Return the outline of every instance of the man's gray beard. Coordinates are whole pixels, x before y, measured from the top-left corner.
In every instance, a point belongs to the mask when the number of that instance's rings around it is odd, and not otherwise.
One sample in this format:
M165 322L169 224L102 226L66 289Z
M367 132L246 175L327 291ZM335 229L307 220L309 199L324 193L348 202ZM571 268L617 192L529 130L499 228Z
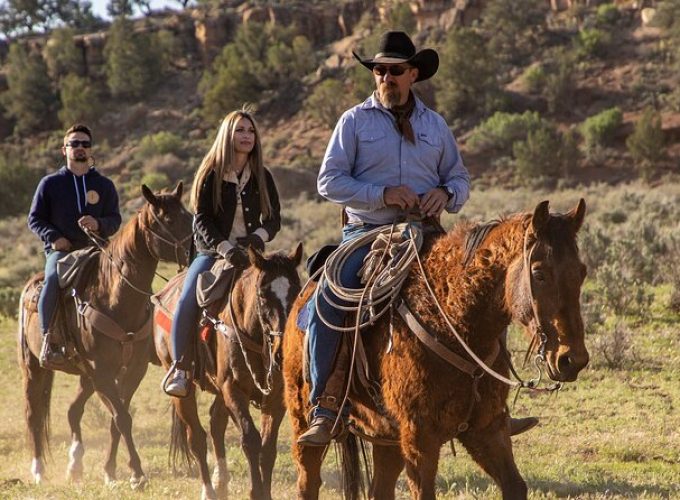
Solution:
M401 95L399 89L395 87L389 87L385 89L384 92L382 88L378 92L381 104L386 108L389 109L400 104L401 99Z

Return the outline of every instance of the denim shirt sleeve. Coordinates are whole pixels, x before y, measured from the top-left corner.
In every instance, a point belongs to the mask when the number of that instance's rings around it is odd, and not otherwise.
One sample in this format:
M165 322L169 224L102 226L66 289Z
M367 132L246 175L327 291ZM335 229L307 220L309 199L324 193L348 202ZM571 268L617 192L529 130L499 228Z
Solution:
M453 135L443 119L438 115L438 124L443 142L443 152L441 161L439 167L439 173L442 185L444 185L452 191L453 195L447 204L445 208L447 212L452 213L458 212L469 198L470 184L470 178L467 170L463 163L457 144Z
M332 202L344 205L358 210L375 210L385 207L383 199L384 186L360 181L352 177L352 170L355 163L357 152L356 126L354 108L344 113L337 124L328 145L317 179L317 188L320 195Z

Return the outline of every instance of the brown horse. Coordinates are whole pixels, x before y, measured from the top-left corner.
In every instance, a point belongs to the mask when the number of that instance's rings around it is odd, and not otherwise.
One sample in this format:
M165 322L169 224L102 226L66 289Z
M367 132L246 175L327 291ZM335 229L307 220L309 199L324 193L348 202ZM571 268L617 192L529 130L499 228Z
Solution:
M283 401L283 380L277 360L282 332L293 301L300 291L300 280L296 269L302 258L302 243L289 254L279 253L265 256L249 248L250 267L242 272L234 284L231 295L219 316L221 322L209 348L215 360L213 369L207 366L202 387L216 396L210 410L210 431L216 458L212 485L207 462L206 434L199 420L196 402L195 383L186 398L172 398L174 406L172 443L189 458L189 451L198 464L202 483L202 498L215 498L226 495L227 479L226 456L224 437L229 416L240 427L242 447L250 468L251 498L270 499L272 474L277 452L276 446L279 428L285 412ZM157 327L154 337L158 356L167 371L172 361L169 335ZM249 410L250 403L261 409L261 432L256 427Z
M397 312L393 315L391 334L388 315L362 334L371 374L377 374L382 399L370 396L361 386L351 389L352 417L365 434L380 438L373 447L374 474L369 493L373 498L393 498L397 478L405 465L413 498L435 498L435 482L441 445L456 437L502 490L503 498L525 498L528 490L514 462L506 405L509 386L481 370L454 335L453 329L479 358L487 361L494 372L508 380L509 364L504 356L489 356L498 351L506 326L514 319L534 335L549 377L556 381L573 381L588 362L580 305L580 288L587 272L580 259L575 238L585 216L584 200L567 214L549 214L548 201L540 203L533 212L512 216L497 222L487 233L462 223L432 243L423 255L424 279L415 263L400 294L412 312L443 348L474 364L470 375L435 354L411 332ZM317 498L321 483L320 470L325 448L297 446L297 438L307 427L309 388L303 376L303 333L297 326L294 318L311 293L309 289L293 306L284 337L284 371L286 402L293 426L293 455L298 467L298 490L300 498ZM448 318L439 313L433 295Z
M149 318L151 286L159 260L174 261L181 265L186 265L189 236L191 232L191 216L181 203L182 187L180 182L172 193L153 194L146 186L142 186L142 192L147 202L139 211L96 257L76 290L80 299L115 322L122 332L129 332L122 342L79 317L74 301L64 293L53 324L64 335L72 338L76 351L62 371L81 377L78 392L68 411L72 440L69 455L68 477L76 481L82 477L84 452L80 423L86 401L95 391L112 414L110 429L111 439L104 470L107 481L115 479L117 447L122 434L129 453L129 465L132 471L131 484L134 488L143 485L146 480L132 436L132 420L128 410L133 395L147 370L151 341ZM35 304L30 297L35 298L44 275L38 274L29 281L23 291L20 304L19 361L23 373L26 415L29 439L33 457L31 470L36 483L42 482L44 471L44 455L49 442L49 408L54 372L40 367L38 358L42 340Z

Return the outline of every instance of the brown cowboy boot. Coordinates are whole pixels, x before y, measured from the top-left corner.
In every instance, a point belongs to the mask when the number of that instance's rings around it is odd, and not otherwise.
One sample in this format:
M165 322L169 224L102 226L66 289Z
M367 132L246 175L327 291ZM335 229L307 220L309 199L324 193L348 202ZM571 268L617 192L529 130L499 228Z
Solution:
M509 418L508 421L510 436L514 436L525 432L533 428L539 423L539 419L535 417L528 417L524 418Z
M319 407L328 410L337 416L340 411L340 405L344 396L349 368L349 347L346 342L347 337L343 335L334 364L334 368L330 375L323 392L317 402ZM308 430L300 435L297 441L299 445L314 446L325 446L340 433L344 425L342 417L334 431L333 427L336 419L320 415L312 418Z
M64 354L62 353L58 344L50 343L51 337L50 331L43 334L43 340L40 352L39 361L40 366L45 369L51 369L63 366L66 361Z

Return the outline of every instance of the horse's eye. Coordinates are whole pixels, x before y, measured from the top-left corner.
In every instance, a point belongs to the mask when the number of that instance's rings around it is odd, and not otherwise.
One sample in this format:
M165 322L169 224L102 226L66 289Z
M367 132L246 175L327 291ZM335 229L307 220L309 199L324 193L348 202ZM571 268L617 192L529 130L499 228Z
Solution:
M540 281L545 281L545 274L543 270L539 268L535 268L533 269L532 270L532 275L535 280Z

